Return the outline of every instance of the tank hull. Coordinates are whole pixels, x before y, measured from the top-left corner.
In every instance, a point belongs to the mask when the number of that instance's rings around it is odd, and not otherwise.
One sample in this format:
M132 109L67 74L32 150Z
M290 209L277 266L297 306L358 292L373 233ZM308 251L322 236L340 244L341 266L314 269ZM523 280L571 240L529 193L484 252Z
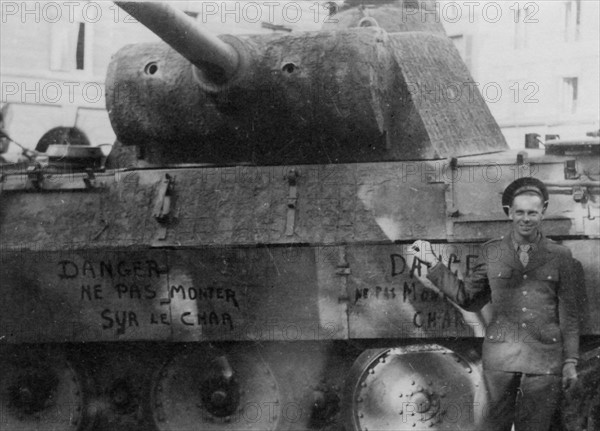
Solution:
M534 173L550 185L551 201L543 231L568 246L584 267L585 283L580 283L583 336L582 373L588 376L575 402L562 408L573 424L592 418L594 405L587 388L596 384L594 344L598 342L600 327L593 311L600 306L597 290L600 241L594 210L573 200L574 180L558 180L571 156L549 156L530 150L526 166L511 152L449 160L279 167L197 167L62 174L46 171L7 174L3 177L0 212L2 303L1 313L3 373L0 388L5 423L15 429L136 430L205 429L209 424L217 429L362 429L380 426L384 429L469 429L477 412L469 402L479 381L479 350L489 316L486 307L478 314L464 312L416 278L427 271L407 250L415 237L432 240L435 251L450 268L467 275L485 240L503 235L510 226L499 204L490 201L517 175ZM34 377L50 375L55 401L40 406L15 388ZM446 371L428 379L424 363ZM448 400L442 397L445 381L452 382ZM412 392L406 404L389 402ZM421 400L427 400L427 410L416 410ZM380 417L389 418L387 428L378 421ZM58 364L49 370L38 363ZM398 386L385 386L400 378ZM592 183L586 190L597 193Z

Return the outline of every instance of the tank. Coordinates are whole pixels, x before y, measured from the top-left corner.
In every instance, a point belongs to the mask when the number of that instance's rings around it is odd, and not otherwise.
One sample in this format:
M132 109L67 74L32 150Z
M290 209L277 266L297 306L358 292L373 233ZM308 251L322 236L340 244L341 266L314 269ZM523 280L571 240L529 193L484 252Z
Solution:
M579 366L580 384L561 410L565 430L593 429L599 423L600 345L599 243L600 141L596 135L577 142L548 141L542 150L531 137L523 150L510 150L468 71L434 13L420 14L434 3L407 1L345 2L322 31L240 36L207 34L192 18L162 2L115 2L165 42L126 46L114 55L107 74L107 110L119 142L106 163L101 153L74 147L32 161L24 172L4 171L0 184L0 293L0 416L3 430L175 431L188 430L472 430L477 408L472 399L480 379L481 340L489 312L466 313L419 279L428 269L408 251L414 239L429 239L443 262L463 275L469 272L485 241L500 236L510 227L500 204L501 192L516 178L533 175L547 183L551 194L544 233L569 247L584 269L581 286L582 359Z

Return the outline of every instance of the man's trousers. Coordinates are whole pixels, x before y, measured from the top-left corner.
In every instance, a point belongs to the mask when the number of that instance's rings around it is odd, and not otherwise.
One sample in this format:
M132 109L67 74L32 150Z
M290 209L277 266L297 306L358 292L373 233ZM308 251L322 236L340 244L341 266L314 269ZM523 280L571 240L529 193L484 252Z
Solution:
M540 375L484 370L481 384L475 397L476 431L510 431L513 423L516 431L548 431L559 402L561 391L561 377L556 375Z

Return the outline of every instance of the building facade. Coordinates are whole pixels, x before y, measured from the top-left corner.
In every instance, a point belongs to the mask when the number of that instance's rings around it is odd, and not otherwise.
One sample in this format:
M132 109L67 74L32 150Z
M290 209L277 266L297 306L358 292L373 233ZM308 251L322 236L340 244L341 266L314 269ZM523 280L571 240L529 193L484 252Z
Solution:
M599 128L600 106L600 37L600 2L592 0L523 1L440 2L439 9L448 34L454 41L511 147L522 147L525 133L539 133L543 139L546 135L559 135L563 138L577 138Z

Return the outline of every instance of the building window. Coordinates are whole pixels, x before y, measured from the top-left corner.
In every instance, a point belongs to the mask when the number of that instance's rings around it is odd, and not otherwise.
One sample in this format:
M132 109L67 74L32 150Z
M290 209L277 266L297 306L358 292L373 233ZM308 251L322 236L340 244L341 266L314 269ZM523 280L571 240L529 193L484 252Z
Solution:
M52 25L51 32L50 63L50 69L56 71L88 70L91 66L91 56L89 52L90 43L89 36L90 27L85 22L60 22Z
M76 57L76 70L84 70L85 66L85 23L79 23L78 36L77 34Z
M575 113L577 108L578 90L578 77L566 77L562 78L561 97L561 109L562 113L571 114Z
M579 36L579 30L581 14L581 0L571 0L564 3L564 39L566 42L570 42L578 40Z
M527 29L529 24L528 20L529 14L533 11L529 10L529 6L523 8L520 4L515 11L515 22L514 45L514 49L520 49L527 48L527 41L528 35Z

